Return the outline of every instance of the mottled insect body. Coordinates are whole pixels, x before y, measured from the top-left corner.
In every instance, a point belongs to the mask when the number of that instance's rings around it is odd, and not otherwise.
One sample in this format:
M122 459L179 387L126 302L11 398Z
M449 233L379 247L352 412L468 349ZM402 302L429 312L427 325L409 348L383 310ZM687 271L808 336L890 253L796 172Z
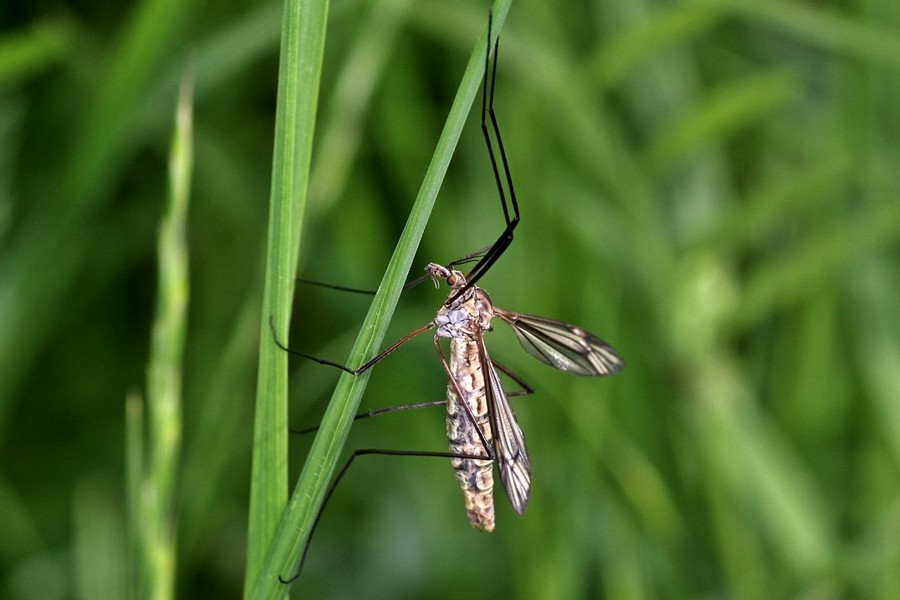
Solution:
M460 337L451 339L449 367L454 382L447 385L447 429L450 453L474 456L484 455L484 460L456 458L450 459L460 486L464 494L467 513L474 528L490 532L494 530L493 477L493 461L488 457L478 432L479 428L487 443L491 443L492 439L482 366L479 359L477 343L473 340ZM466 406L472 415L470 419Z
M451 461L464 496L469 519L474 528L491 532L495 524L493 496L493 461L498 461L504 487L516 511L520 514L524 512L530 487L531 469L525 448L524 439L484 345L483 336L490 328L495 309L487 292L475 286L466 289L466 277L460 272L432 263L425 268L433 277L447 280L451 287L450 299L439 311L433 323L436 328L435 343L442 337L450 338L450 359L444 363L449 379L447 391L447 428L451 454L456 455ZM495 439L495 422L502 435Z
M493 437L489 420L489 409L482 361L478 341L483 332L489 328L492 315L490 299L482 289L471 288L449 305L442 307L435 320L437 338L446 337L450 339L450 344L447 398L447 429L451 453L456 455L485 456L483 460L452 457L451 461L464 496L468 515L473 528L493 532L495 524L493 494L493 463L484 444L490 445ZM432 264L427 269L436 277L447 277L446 268Z

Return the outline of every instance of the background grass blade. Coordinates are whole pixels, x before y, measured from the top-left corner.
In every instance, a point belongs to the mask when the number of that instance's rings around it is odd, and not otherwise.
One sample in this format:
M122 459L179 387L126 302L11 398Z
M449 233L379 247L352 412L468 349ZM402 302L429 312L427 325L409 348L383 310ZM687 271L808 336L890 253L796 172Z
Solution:
M127 489L131 511L129 528L132 533L131 548L137 554L131 562L136 580L128 584L135 597L162 599L175 598L177 525L176 508L183 424L182 409L182 361L187 328L188 280L187 216L193 160L193 72L188 68L183 76L175 114L175 127L170 151L168 203L159 228L158 245L158 289L156 315L152 330L150 359L147 370L146 410L142 410L140 398L129 396L126 407ZM97 564L85 555L80 564L91 573ZM81 580L89 582L100 577L84 576ZM84 538L90 541L91 535L86 532Z
M288 332L295 274L307 194L328 10L328 0L305 1L286 0L283 14L271 190L268 243L262 311L260 319L260 346L254 428L246 568L244 591L247 598L257 584L265 555L274 535L287 498L287 356L271 340L270 319L277 331Z

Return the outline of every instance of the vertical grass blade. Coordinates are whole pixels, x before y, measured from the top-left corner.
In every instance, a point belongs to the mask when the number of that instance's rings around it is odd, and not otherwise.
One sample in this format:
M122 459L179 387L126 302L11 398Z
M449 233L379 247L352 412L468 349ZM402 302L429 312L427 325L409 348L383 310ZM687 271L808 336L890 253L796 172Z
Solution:
M160 226L158 240L158 291L156 313L152 328L150 356L147 375L147 415L148 437L143 461L134 455L141 450L141 444L133 438L141 435L141 419L133 400L129 400L127 424L129 439L127 443L129 470L145 468L140 480L139 500L135 503L139 511L133 529L138 532L140 547L140 597L158 599L175 598L176 534L174 500L182 433L181 398L183 354L188 296L188 254L185 234L192 165L192 112L193 72L186 72L182 80L176 111L176 121L169 161L169 186L168 203ZM133 483L136 474L129 472L128 481Z
M276 598L287 592L288 587L279 581L279 576L288 578L296 571L302 550L334 472L368 378L367 373L357 377L345 374L340 378L313 444L297 485L282 519L261 574L250 597L255 599ZM346 364L359 365L376 353L382 345L386 331L441 184L481 82L487 46L483 36L471 55L446 122L406 225ZM501 0L494 8L494 36L499 35L512 0Z
M248 595L255 585L268 548L274 535L287 498L287 356L272 343L269 322L270 317L278 331L288 331L303 214L306 201L328 9L328 0L286 0L283 17L268 234L268 251L266 260L263 309L260 321L260 349L254 425L254 448L252 461L247 557L244 594Z

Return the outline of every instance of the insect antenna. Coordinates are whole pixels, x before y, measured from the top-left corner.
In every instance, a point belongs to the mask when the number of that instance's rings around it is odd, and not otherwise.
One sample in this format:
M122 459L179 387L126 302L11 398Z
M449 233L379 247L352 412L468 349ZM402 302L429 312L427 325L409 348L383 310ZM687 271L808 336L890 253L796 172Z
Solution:
M354 421L360 420L391 413L445 405L447 404L447 398L442 398L444 399L377 408L354 416ZM492 358L491 361L494 366L509 377L522 388L519 390L509 391L505 392L508 397L516 397L529 395L534 393L534 389L520 376L507 367ZM313 433L319 430L319 426L312 426L301 429L289 428L290 433L297 435L304 435Z

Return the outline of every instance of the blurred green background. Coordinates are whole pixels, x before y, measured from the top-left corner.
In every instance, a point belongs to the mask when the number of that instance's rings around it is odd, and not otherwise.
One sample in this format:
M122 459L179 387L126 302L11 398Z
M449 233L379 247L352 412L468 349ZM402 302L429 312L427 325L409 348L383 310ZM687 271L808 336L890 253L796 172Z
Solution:
M533 457L534 489L522 519L499 497L497 532L483 535L470 529L451 468L441 459L367 457L351 470L323 517L297 590L306 598L898 598L900 593L900 6L896 1L703 0L678 2L515 0L502 35L496 105L523 213L514 245L482 282L498 306L575 322L615 344L629 365L611 380L582 379L555 372L524 354L501 324L489 340L492 355L527 378L537 393L514 402ZM244 569L252 422L281 12L279 3L148 0L142 3L12 2L0 9L0 526L0 596L7 598L121 598L126 592L124 406L126 394L143 391L156 286L155 238L166 197L167 157L178 78L189 61L196 74L194 185L189 220L191 298L184 366L184 446L178 490L178 596L238 598ZM421 180L472 47L485 26L488 3L465 0L334 0L331 4L311 189L300 259L301 275L357 287L377 286ZM430 221L415 265L449 261L493 241L503 222L474 110ZM291 346L342 361L369 305L366 297L300 286L295 305ZM376 367L362 409L441 398L446 384L429 339L419 339ZM446 444L441 408L378 417L355 425L348 446L442 451ZM324 366L295 363L290 421L298 428L316 423L338 375ZM425 285L404 294L390 329L392 339L431 319L445 293ZM302 465L310 439L291 439L292 481Z

